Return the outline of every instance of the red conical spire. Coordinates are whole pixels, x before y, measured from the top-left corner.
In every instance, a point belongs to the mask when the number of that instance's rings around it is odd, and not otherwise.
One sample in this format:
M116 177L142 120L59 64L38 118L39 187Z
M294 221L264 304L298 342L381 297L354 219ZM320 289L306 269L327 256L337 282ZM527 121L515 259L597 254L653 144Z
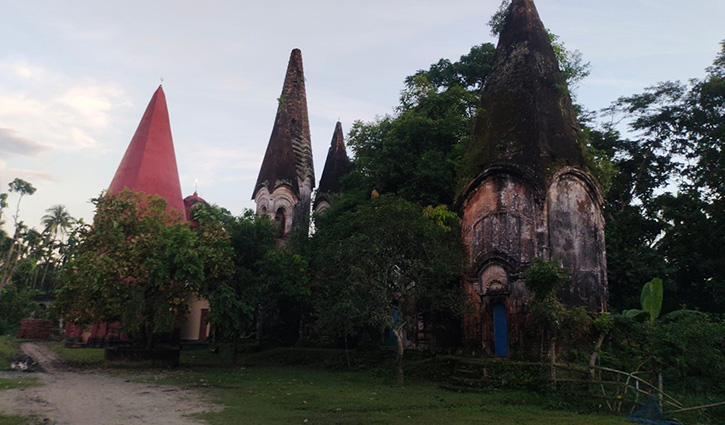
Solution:
M152 98L131 141L108 189L108 193L115 194L127 188L136 191L159 195L168 202L169 208L185 213L178 173L165 96L163 89L159 86Z

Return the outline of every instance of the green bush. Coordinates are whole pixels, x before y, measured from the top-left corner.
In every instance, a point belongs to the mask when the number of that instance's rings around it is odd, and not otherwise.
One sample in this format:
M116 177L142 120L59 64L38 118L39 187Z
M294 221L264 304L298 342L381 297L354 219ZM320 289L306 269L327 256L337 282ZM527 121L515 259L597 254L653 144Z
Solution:
M8 285L0 295L0 335L17 331L19 328L21 320L26 317L34 310L39 307L32 300L32 294L27 291L21 291L13 285Z

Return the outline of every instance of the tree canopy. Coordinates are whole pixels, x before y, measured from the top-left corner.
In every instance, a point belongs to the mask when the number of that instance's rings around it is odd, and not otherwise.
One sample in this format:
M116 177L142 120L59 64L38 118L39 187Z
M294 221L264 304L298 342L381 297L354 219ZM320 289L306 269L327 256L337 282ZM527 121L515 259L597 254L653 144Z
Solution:
M374 197L351 208L336 205L319 216L312 244L312 262L314 285L313 301L319 325L328 332L343 336L362 326L389 327L395 335L398 345L398 362L402 361L406 334L423 314L433 311L460 311L463 299L458 281L461 272L462 250L458 235L459 231L457 216L448 212L445 208L423 210L417 205L391 194ZM398 382L402 384L402 370L399 363Z
M214 267L211 262L218 259L224 240L206 238L204 234L196 234L176 211L167 211L167 203L161 197L126 190L116 195L105 195L93 200L96 206L93 226L86 226L80 230L78 250L68 263L56 292L58 303L69 321L80 325L119 321L132 342L150 348L153 344L155 334L172 331L175 319L186 312L188 295L202 292L207 272Z

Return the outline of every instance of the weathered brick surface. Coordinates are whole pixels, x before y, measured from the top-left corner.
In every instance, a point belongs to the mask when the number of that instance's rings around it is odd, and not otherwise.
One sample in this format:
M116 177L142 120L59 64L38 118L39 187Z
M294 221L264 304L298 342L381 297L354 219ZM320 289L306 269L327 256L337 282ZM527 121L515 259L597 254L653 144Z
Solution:
M42 319L22 319L20 331L18 333L17 337L27 339L48 339L50 336L52 323L48 320Z
M469 147L462 176L467 184L460 194L462 209L462 238L467 254L468 268L463 284L477 310L464 321L467 344L493 353L496 339L516 353L527 346L527 331L531 318L528 306L531 296L525 285L523 272L535 258L553 261L569 270L571 278L570 286L558 294L565 307L583 306L594 311L606 310L607 287L602 196L586 166L577 136L578 126L575 113L546 31L531 0L513 0L500 37L493 68L485 84L472 142ZM495 338L494 319L496 305L505 307L507 338Z

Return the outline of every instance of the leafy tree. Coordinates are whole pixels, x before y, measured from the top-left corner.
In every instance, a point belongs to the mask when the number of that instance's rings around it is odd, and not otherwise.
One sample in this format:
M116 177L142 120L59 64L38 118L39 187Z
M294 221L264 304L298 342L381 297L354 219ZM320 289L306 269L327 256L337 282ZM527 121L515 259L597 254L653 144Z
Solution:
M559 330L566 316L566 312L557 295L559 291L563 290L570 279L567 271L553 262L538 259L534 259L533 263L525 270L524 274L526 287L533 293L533 301L531 305L531 310L536 322L542 333L542 344L544 340L543 335L547 334L549 343L549 355L552 365L555 363L556 343ZM552 375L554 370L552 366Z
M355 327L364 326L388 327L397 339L396 378L398 384L403 385L402 359L406 345L406 333L427 311L460 310L463 300L458 280L460 276L462 257L457 216L452 220L449 213L443 209L425 211L429 218L423 215L421 208L395 195L381 195L352 206L338 203L316 218L317 230L312 240L313 251L312 262L315 292L313 297L318 323L331 334L345 335Z
M79 247L64 269L61 282L56 291L58 303L68 321L81 325L118 321L133 343L148 348L154 347L154 334L171 332L175 318L186 313L188 294L201 292L211 262L217 259L215 241L205 239L190 229L178 212L167 210L167 202L160 197L126 190L116 195L105 195L93 200L96 210L93 226L86 226L79 230Z
M607 248L612 306L618 310L637 306L639 284L657 275L662 276L665 289L674 295L665 299L664 312L671 311L682 305L720 313L725 307L725 261L719 253L719 248L725 241L725 188L723 182L725 131L724 47L702 80L692 80L687 84L676 82L664 82L648 88L642 93L621 98L604 112L614 118L626 117L631 131L628 139L623 139L609 127L592 140L594 145L609 154L618 172L613 178L605 210L607 217Z
M9 283L18 265L20 254L20 241L22 232L27 228L19 219L20 205L22 198L26 195L31 195L35 193L36 189L32 184L20 178L17 178L9 183L9 192L18 193L19 197L17 203L15 214L13 217L15 228L12 240L7 250L3 263L2 273L0 273L0 295L3 289Z
M214 337L219 341L234 341L234 352L236 357L239 341L246 336L255 335L259 343L266 338L281 338L289 342L299 336L299 319L292 315L285 315L285 307L302 303L310 293L307 283L306 262L287 247L278 244L278 228L265 216L260 217L248 209L239 217L232 216L228 211L212 206L202 206L193 215L199 224L197 231L202 232L214 231L221 238L229 239L229 248L224 250L224 255L219 261L229 262L230 272L220 278L210 279L207 291L211 306L210 316ZM297 320L293 324L288 320ZM227 236L218 233L223 231Z
M455 192L458 163L467 141L471 134L475 110L480 98L479 91L493 63L494 46L489 43L472 47L470 52L455 63L442 59L427 70L421 70L406 79L400 103L394 116L388 115L369 123L355 122L350 132L348 143L355 154L353 175L347 179L346 192L357 189L366 194L374 189L381 193L396 193L408 200L424 205L452 204Z

